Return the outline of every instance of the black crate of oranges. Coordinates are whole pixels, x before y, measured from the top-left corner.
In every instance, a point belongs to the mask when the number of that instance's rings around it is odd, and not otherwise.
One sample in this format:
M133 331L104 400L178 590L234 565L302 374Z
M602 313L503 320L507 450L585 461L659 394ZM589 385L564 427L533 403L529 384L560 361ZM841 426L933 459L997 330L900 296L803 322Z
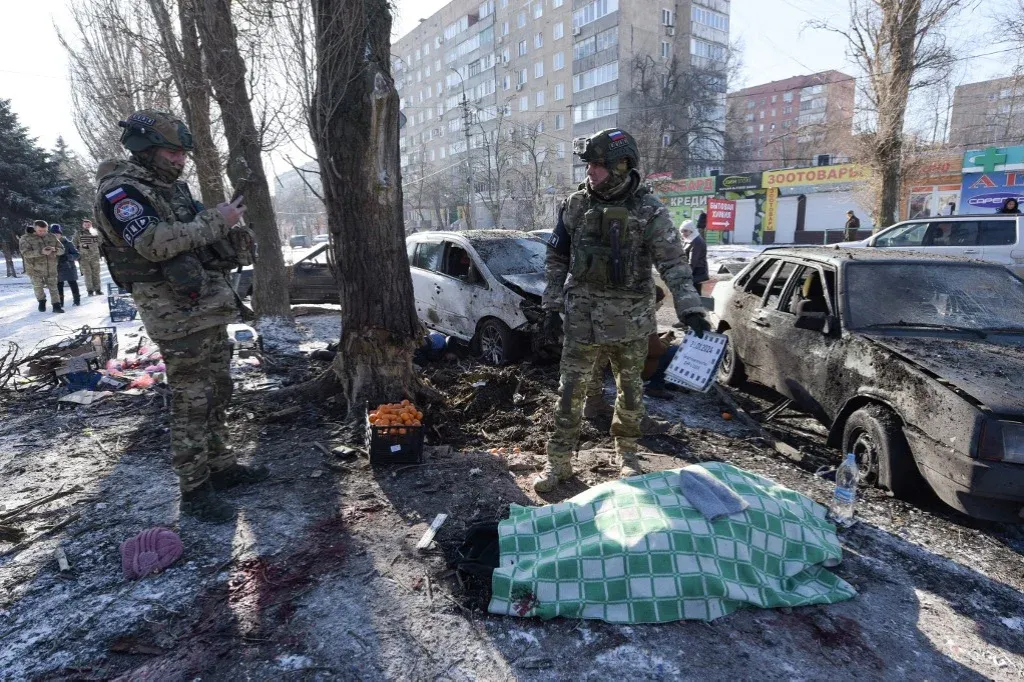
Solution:
M423 413L406 399L399 403L383 404L372 410L367 409L366 430L366 442L371 465L386 464L417 464L422 462L423 454L424 435L422 423Z

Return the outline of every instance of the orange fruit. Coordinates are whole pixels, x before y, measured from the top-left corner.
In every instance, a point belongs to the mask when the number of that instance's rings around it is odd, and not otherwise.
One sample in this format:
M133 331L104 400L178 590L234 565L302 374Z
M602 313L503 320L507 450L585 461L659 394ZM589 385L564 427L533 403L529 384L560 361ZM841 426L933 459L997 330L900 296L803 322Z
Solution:
M398 434L401 435L406 435L407 431L408 430L404 428L400 428L399 430L398 428Z
M731 413L727 412L723 412L722 414L722 418L727 421L729 421L733 419L733 415Z

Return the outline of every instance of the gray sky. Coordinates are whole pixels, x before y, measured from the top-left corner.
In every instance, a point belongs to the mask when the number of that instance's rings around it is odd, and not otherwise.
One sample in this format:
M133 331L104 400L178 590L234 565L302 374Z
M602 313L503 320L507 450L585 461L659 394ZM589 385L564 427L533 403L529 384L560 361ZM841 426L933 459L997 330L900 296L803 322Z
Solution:
M72 147L81 151L83 147L74 127L68 90L66 57L57 39L54 23L64 28L68 26L67 0L0 0L0 97L11 99L14 110L44 146L50 147L61 133ZM845 55L843 43L836 35L806 27L807 22L813 18L825 17L836 23L845 23L847 0L732 0L732 39L739 39L744 47L741 87L828 69L854 72ZM1000 49L978 34L993 25L991 14L1010 0L979 0L979 7L967 16L955 32L959 38L966 40L976 36L966 47L973 55ZM395 25L395 39L445 4L445 0L397 0L398 10ZM1012 66L1010 55L1002 54L962 62L964 83L1008 74Z

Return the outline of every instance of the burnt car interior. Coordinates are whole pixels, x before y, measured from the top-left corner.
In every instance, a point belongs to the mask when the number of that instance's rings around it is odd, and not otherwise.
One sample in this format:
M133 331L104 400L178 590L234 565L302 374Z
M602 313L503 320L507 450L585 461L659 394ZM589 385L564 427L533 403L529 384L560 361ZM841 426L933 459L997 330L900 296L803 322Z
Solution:
M442 273L468 284L486 287L486 283L475 266L468 252L460 247L446 242L446 251Z

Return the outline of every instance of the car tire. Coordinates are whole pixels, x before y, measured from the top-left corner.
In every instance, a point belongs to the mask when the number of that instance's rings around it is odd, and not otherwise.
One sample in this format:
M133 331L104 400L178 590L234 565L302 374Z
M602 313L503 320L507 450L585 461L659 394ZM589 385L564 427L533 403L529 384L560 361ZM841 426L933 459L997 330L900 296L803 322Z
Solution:
M516 334L501 320L494 318L488 318L480 323L474 343L476 349L484 362L491 365L504 365L514 361L519 358L521 351L520 341Z
M856 453L862 482L888 489L896 498L911 499L922 490L923 480L918 471L898 418L889 408L877 404L869 404L853 412L844 424L843 441L843 453Z
M718 378L719 382L728 386L735 387L742 386L747 380L745 368L735 348L734 337L730 330L726 329L723 334L728 338L726 350L718 369Z

